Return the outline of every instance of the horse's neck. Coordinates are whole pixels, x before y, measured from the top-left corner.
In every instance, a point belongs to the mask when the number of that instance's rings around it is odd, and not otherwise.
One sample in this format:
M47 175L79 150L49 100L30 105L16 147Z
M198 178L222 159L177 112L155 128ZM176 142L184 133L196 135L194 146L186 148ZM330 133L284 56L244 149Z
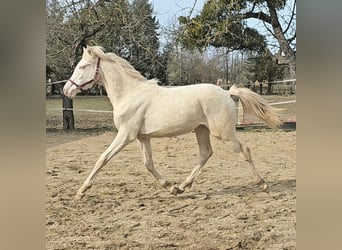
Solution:
M128 93L134 89L136 87L138 87L139 83L138 81L129 77L123 72L120 70L116 70L118 71L111 69L113 70L108 70L104 71L105 79L104 86L105 84L106 91L109 98L113 106L113 107L118 106L121 101L126 97Z

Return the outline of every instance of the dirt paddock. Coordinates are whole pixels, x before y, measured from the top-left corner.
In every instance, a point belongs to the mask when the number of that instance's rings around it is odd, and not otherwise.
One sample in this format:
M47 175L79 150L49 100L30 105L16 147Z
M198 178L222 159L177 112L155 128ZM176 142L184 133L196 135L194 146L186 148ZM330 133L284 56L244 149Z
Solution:
M46 249L296 249L296 132L272 131L265 128L246 132L237 132L238 139L250 147L256 167L270 187L270 193L265 193L253 184L252 171L233 151L231 143L212 138L213 155L205 166L191 189L178 196L173 196L159 186L152 175L144 168L138 144L134 142L125 148L104 167L97 177L93 186L81 201L74 200L74 195L93 167L98 157L111 142L115 135L114 132L97 130L66 132L59 130L47 132L46 143L46 188L47 192L46 211ZM198 150L195 135L191 133L186 135L170 138L153 139L152 144L155 167L169 181L179 183L185 179L197 162Z

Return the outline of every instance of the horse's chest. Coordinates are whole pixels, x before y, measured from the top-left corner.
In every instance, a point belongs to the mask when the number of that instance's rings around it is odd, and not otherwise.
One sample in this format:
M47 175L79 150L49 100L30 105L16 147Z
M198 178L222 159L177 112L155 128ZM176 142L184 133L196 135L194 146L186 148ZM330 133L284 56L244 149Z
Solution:
M143 117L144 110L142 105L138 106L139 105L130 105L122 108L114 109L114 122L116 127L118 128L123 125L130 125L139 126L139 122L141 124Z

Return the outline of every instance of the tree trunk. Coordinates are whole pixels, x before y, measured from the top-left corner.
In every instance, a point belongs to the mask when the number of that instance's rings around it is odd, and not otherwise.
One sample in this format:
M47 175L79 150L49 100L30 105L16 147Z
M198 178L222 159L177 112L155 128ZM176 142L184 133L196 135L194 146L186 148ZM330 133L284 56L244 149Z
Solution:
M290 72L290 76L291 78L295 78L296 73L295 72L295 63L296 65L295 58L295 53L291 47L290 46L284 34L280 24L279 21L277 14L276 9L274 5L273 0L267 0L267 5L270 12L271 22L271 24L273 28L274 34L276 37L279 43L281 51L283 51L285 55L285 56L289 61Z
M225 59L225 67L226 73L225 71L226 84L229 85L229 80L228 82L229 76L229 51L227 48Z

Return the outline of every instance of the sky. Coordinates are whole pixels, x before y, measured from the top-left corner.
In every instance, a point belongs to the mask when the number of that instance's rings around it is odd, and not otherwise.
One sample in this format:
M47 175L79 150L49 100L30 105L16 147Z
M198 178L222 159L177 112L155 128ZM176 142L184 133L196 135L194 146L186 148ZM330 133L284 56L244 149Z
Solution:
M195 14L199 12L202 8L206 0L153 0L148 1L153 5L155 13L156 16L159 22L160 26L164 26L168 24L170 22L176 17L183 15L188 15L191 9L192 9L195 3L194 14Z

